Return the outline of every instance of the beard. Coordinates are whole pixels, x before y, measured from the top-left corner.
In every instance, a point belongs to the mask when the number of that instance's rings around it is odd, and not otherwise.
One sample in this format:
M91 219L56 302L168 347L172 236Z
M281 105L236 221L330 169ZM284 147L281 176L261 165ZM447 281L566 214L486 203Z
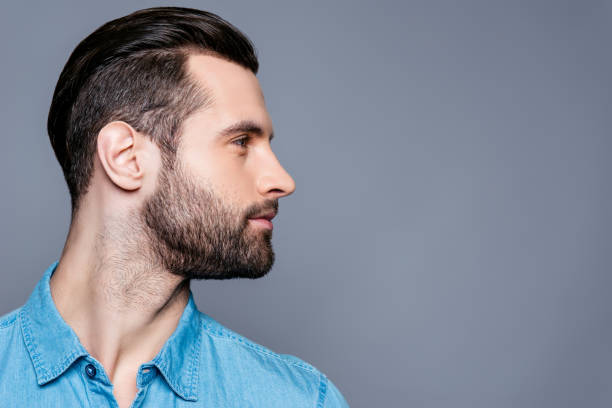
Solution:
M144 203L139 215L152 251L167 271L187 279L207 279L258 278L267 274L274 262L274 252L271 244L272 230L251 225L247 218L278 208L278 199L270 199L242 210L226 203L210 187L204 188L184 169L178 160L172 165L169 160L163 160L156 190Z

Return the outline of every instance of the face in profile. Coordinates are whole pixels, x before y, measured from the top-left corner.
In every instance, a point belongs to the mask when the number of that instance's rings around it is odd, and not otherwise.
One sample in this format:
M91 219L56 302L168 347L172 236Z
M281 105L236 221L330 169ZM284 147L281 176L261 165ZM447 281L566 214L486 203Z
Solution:
M173 166L164 165L160 170L155 191L143 204L140 215L152 248L166 268L173 273L191 279L225 279L241 277L256 278L263 276L270 270L274 262L274 254L271 242L272 229L263 222L252 220L256 216L278 212L278 198L292 193L295 188L294 180L281 166L271 149L270 142L272 131L271 123L257 78L252 72L236 64L211 56L198 55L188 58L188 71L192 78L212 96L212 104L204 109L193 114L185 121Z

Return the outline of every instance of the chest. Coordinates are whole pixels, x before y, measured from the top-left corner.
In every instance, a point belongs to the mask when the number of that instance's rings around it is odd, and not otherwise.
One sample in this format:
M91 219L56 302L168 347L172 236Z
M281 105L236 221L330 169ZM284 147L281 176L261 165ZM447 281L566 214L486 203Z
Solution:
M118 382L114 385L113 390L113 395L119 407L120 408L131 408L132 404L136 398L138 393L138 389L136 385L136 381L134 379L133 383L128 381Z

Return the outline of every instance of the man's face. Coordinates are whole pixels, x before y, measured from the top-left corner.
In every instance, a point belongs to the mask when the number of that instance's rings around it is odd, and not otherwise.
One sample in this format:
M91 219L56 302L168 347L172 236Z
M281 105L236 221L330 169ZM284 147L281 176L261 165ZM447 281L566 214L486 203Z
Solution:
M279 198L292 193L295 188L294 180L280 165L269 144L272 128L258 80L252 72L234 63L210 56L194 55L188 59L188 72L212 97L212 104L204 110L195 113L185 120L173 170L163 167L160 172L156 191L145 201L141 214L154 250L169 271L181 276L197 279L224 279L238 277L258 278L266 274L275 262L271 242L272 230L266 222L252 219L259 215L277 212Z

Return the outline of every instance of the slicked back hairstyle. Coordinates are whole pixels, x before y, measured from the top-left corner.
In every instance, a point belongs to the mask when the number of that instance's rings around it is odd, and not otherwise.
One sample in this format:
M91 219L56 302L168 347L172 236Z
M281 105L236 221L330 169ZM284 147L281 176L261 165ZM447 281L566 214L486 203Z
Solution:
M210 97L187 73L186 62L189 54L208 54L234 62L257 74L258 60L253 46L249 39L236 28L215 14L195 9L172 7L160 7L141 10L104 24L77 45L62 71L55 89L48 117L47 128L51 143L68 185L71 201L73 218L78 208L81 197L86 193L92 174L98 134L104 125L115 120L125 121L138 131L149 135L162 151L165 165L172 166L183 121L192 112L210 103Z

